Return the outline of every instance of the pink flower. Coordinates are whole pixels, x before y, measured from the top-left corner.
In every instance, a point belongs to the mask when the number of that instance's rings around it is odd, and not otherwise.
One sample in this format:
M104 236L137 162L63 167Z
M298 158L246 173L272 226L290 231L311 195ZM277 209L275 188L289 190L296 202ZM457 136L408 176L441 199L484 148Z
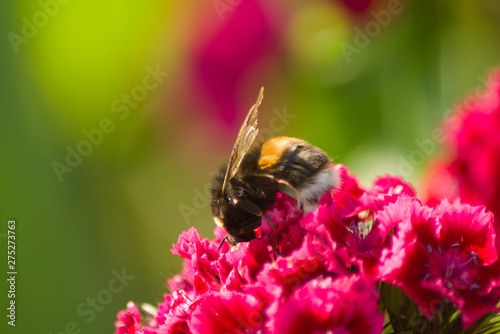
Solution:
M215 25L222 20L223 25L218 31L206 40L200 40L200 44L194 52L193 57L195 71L192 83L197 86L201 98L205 96L209 99L209 103L214 106L213 110L220 111L220 118L227 124L234 124L239 108L238 97L246 76L255 71L256 66L262 66L262 62L271 55L276 54L279 33L276 24L278 17L271 12L258 1L254 0L244 0L229 9L218 10L219 16L211 25ZM207 25L203 25L198 35L206 36Z
M298 289L287 299L283 303L279 303L275 309L270 309L269 316L272 320L268 324L268 328L271 333L349 333L353 334L382 333L384 318L383 314L378 313L378 296L375 286L370 286L358 276L344 277L334 279L330 277L317 279L310 281Z
M172 253L180 256L184 258L188 259L192 258L192 255L195 254L205 257L210 260L215 260L219 257L219 253L218 246L212 242L207 239L201 239L198 233L194 227L191 227L187 232L183 232L179 237L177 244L174 243Z
M132 334L139 333L140 327L140 314L138 309L132 301L127 304L127 311L120 311L118 314L118 319L115 323L116 330L115 334Z
M445 134L450 152L449 156L441 157L438 163L434 162L432 169L426 183L426 194L432 204L438 202L443 198L453 199L460 198L462 202L474 205L484 205L496 215L500 216L500 70L495 70L489 76L487 84L483 91L476 90L474 94L469 95L456 107L452 116L445 124ZM497 218L496 231L500 233L500 227Z
M285 194L278 193L275 203L267 211L264 218L262 218L261 233L263 235L269 235L275 238L292 224L297 223L298 219L301 218L302 214L295 201Z
M187 259L184 264L184 273L186 277L191 277L192 281L187 280L194 288L197 294L203 294L212 288L216 288L220 283L220 276L216 269L216 263L220 256L218 246L207 239L202 239L194 228L190 228L187 232L183 232L179 238L178 243L173 245L172 253L178 255Z
M461 205L458 200L451 204L445 199L441 204L435 207L433 213L436 216L440 217L440 224L441 228L439 232L441 246L445 249L457 248L474 255L474 258L484 265L489 265L495 262L499 256L495 247L495 241L496 235L494 230L492 230L493 220L493 216L490 212L486 212L485 207L473 207L467 204Z
M412 197L416 197L416 192L412 185L404 180L403 177L386 175L387 176L377 177L371 187L367 192L372 196L383 195L391 195L395 194L407 196Z
M497 263L498 255L494 242L493 215L482 208L444 201L434 209L421 205L418 200L410 198L401 198L389 205L381 215L398 223L397 232L393 237L391 249L383 250L381 258L382 266L378 269L382 280L398 285L416 302L427 317L431 317L443 296L454 303L461 312L463 325L468 327L484 314L495 309L498 302L500 270Z
M387 237L398 222L390 220L378 219L378 212L385 206L402 196L416 196L412 186L400 178L388 176L377 178L371 188L366 191L360 188L355 178L349 175L348 171L344 166L340 185L333 192L331 201L326 201L314 212L305 217L302 223L305 228L310 231L318 228L318 223L325 226L334 241L340 246L344 246L349 254L352 262L360 266L360 269L367 273L375 274L380 250L385 246L389 246Z
M225 333L229 334L246 333L250 331L255 331L263 326L265 318L263 311L264 304L259 301L255 296L232 291L225 291L218 293L213 293L206 295L200 303L199 307L193 313L190 322L189 327L193 333L200 334Z
M277 290L276 297L287 296L294 292L299 286L312 279L326 273L326 264L322 255L318 253L310 252L306 245L303 249L297 250L288 257L279 258L274 262L266 264L257 278L257 282L265 287L271 287L271 290Z
M281 255L287 255L294 249L301 246L303 235L303 230L299 223L300 218L302 218L302 214L295 201L285 194L278 193L276 201L269 209L262 220L260 231L260 234L269 241L274 251Z
M240 243L225 255L225 259L230 266L237 269L239 273L244 279L247 282L252 282L265 263L272 260L268 247L268 240L262 238L252 240L246 243Z
M190 333L188 323L191 317L192 313L197 307L200 301L200 297L198 297L192 292L188 293L182 290L178 290L164 296L165 298L164 302L160 303L158 309L158 313L156 317L158 328L158 334L189 333Z
M450 172L458 177L460 186L459 191L462 198L472 204L481 204L492 205L500 203L500 131L500 70L491 77L487 91L482 95L477 97L469 103L464 105L463 109L458 111L457 115L450 120L449 127L449 134L451 143L455 148L456 159L450 164Z

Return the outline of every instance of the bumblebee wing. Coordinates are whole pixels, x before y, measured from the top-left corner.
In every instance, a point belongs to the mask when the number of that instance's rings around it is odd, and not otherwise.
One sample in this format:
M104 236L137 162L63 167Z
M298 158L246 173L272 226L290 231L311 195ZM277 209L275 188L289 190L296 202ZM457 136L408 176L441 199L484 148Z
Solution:
M257 123L258 117L258 109L263 99L264 88L262 87L259 93L256 103L252 106L243 123L238 134L235 145L234 145L226 172L222 188L223 193L227 183L237 172L241 163L241 162L248 151L252 146L258 133Z
M277 178L270 174L251 174L246 176L242 179L246 182L252 184L258 184L264 186L276 186L280 192L284 193L297 200L300 196L300 191L294 187L288 182L286 180Z
M255 204L249 200L248 200L244 198L233 201L234 205L238 205L238 207L256 216L261 217L264 215L264 212Z

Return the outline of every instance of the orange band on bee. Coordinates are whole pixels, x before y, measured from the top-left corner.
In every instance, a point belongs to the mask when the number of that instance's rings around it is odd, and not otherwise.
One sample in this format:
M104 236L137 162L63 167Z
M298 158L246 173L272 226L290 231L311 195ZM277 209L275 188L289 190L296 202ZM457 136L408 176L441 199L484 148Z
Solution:
M289 147L291 143L298 141L297 139L288 137L275 137L265 142L262 146L261 155L258 164L260 169L267 169L271 168L277 164L282 156L284 151Z

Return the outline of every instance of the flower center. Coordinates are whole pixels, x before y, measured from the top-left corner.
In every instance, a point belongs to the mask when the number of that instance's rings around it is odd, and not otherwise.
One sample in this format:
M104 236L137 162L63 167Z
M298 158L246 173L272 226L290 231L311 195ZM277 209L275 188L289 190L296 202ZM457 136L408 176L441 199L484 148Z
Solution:
M427 251L432 254L430 264L423 264L429 271L423 279L442 277L444 286L448 289L463 290L467 289L472 290L479 288L478 284L473 281L477 275L478 255L474 252L459 251L460 243L455 243L445 253L439 246L435 252L430 245L426 246Z

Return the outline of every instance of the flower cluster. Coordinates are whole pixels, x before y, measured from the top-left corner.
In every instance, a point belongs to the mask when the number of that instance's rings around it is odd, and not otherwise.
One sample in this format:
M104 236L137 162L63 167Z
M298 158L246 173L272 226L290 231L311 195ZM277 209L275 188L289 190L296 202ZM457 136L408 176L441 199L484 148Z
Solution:
M232 247L227 243L220 244L226 234L224 230L216 227L214 240L202 239L194 228L182 233L172 252L185 259L182 272L166 282L171 290L156 307L138 307L132 302L127 305L127 310L119 312L115 333L142 334L193 333L379 333L391 326L395 331L424 332L436 327L449 328L448 333L455 333L485 319L483 315L495 310L500 299L500 267L492 214L480 207L444 200L434 207L421 204L412 186L399 177L385 176L377 178L369 189L364 189L344 165L334 165L339 177L339 185L323 196L316 210L305 215L296 207L295 201L279 193L274 205L267 211L257 232L258 238Z
M486 86L482 91L478 90L467 97L455 107L453 115L445 122L445 130L449 154L435 161L426 180L426 191L429 204L437 204L443 198L455 199L459 198L465 203L473 205L484 205L498 217L500 213L500 78L500 69L490 73ZM500 233L500 225L497 218L496 232Z

